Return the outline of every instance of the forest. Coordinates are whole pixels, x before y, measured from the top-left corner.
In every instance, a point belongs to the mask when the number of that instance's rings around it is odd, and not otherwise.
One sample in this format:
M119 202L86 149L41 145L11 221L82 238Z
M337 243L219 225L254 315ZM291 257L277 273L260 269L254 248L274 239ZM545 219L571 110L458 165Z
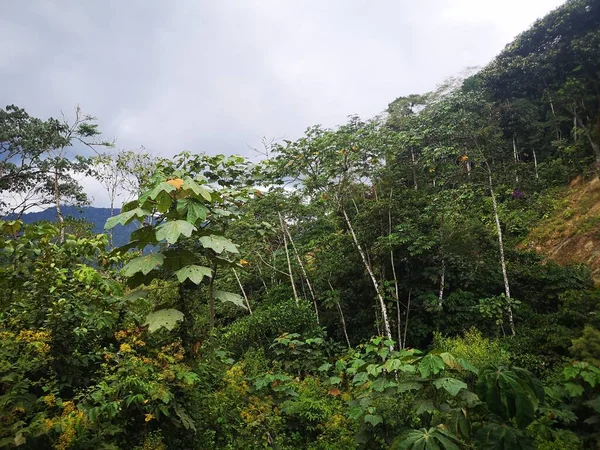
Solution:
M102 137L101 122L77 109L74 121L35 118L14 104L0 110L0 448L47 449L234 449L567 450L600 449L600 4L597 0L570 0L519 35L491 63L470 77L450 79L433 91L393 99L382 116L366 119L353 116L334 129L311 125L297 141L263 141L258 163L241 156L183 152L171 158L161 158L143 150L118 151ZM111 215L102 234L93 234L91 224L64 214L65 208L89 203L78 174L97 178L110 198ZM24 224L22 215L43 205L55 208L57 220ZM128 244L114 245L112 236L125 228L132 230Z

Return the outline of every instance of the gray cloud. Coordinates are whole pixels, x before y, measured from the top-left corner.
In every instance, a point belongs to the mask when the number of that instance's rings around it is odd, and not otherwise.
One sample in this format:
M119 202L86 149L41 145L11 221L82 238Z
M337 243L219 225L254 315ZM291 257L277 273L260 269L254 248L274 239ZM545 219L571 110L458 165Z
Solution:
M143 145L158 154L171 155L182 150L250 154L246 144L258 146L261 136L297 138L309 124L337 125L354 113L367 117L380 113L397 96L431 90L439 82L471 65L484 65L517 34L563 1L559 0L508 0L500 1L460 0L377 0L331 0L175 1L111 0L99 2L67 0L32 0L15 2L5 1L0 5L0 101L4 104L14 103L41 117L58 116L61 110L69 113L77 103L97 117L107 137L114 137L118 148L136 148Z

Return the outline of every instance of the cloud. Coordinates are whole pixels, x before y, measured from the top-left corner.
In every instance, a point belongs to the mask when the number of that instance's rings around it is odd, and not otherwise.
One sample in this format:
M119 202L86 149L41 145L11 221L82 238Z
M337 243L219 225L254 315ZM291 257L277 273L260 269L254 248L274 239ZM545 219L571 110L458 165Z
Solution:
M471 65L484 65L520 31L558 5L558 0L496 1L456 0L377 0L284 1L264 0L203 2L182 0L176 2L108 0L97 2L31 0L5 3L0 21L4 36L0 43L0 97L6 103L14 103L41 117L58 116L60 111L71 112L76 103L98 118L102 130L121 148L138 148L141 144L157 154L172 155L181 150L250 154L247 145L258 146L263 135L272 138L298 138L307 126L318 123L331 127L343 122L349 113L369 117L383 111L397 96L432 90L439 82Z

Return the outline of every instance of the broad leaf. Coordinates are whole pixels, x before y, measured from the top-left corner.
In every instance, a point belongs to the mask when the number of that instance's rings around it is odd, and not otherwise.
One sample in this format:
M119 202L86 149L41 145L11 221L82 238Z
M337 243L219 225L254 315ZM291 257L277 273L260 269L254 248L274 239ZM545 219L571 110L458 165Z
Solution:
M370 423L372 426L376 426L378 424L383 422L383 420L382 416L378 415L367 414L366 416L365 414L364 420L366 423Z
M198 285L206 277L210 278L212 275L212 270L207 267L196 265L191 265L183 267L182 269L176 271L175 274L181 284L187 279Z
M223 236L218 235L200 236L200 241L205 248L210 248L218 254L219 254L226 250L232 253L239 253L236 245L232 243L232 241Z
M240 296L236 294L228 292L222 291L214 291L214 297L219 300L223 302L230 302L245 309L246 309L246 305L244 303L244 299Z
M440 378L433 381L434 386L438 389L444 389L453 396L457 395L461 389L467 389L467 384L462 381L452 378L444 377L446 378Z
M156 230L156 237L158 241L165 239L168 243L172 244L176 243L181 235L184 235L186 237L190 237L193 232L198 229L192 224L184 220L175 220L166 222L158 226Z
M172 309L165 309L153 312L149 314L146 318L145 324L148 325L149 332L153 332L163 327L170 331L176 326L177 322L182 321L185 315L178 310L170 308Z
M151 253L133 259L124 266L123 271L125 276L130 277L139 272L140 272L146 276L149 272L162 264L164 260L164 255L157 253Z
M176 190L176 188L171 184L167 182L161 182L159 185L155 186L152 190L148 192L147 196L151 199L154 200L163 192L169 193Z
M111 217L107 220L103 229L108 230L114 228L118 224L125 225L129 222L136 218L142 218L150 215L152 213L150 211L138 207L132 210L124 212L116 216Z
M206 201L210 202L212 198L210 193L205 187L201 186L197 183L190 177L184 177L183 190L190 190L196 194L202 196Z
M435 375L445 368L445 365L443 360L439 355L428 354L424 356L419 364L418 369L421 374L422 378L427 378L432 375Z
M202 221L206 219L208 212L209 214L209 209L201 203L192 199L188 205L187 214L187 221L194 224L200 219Z

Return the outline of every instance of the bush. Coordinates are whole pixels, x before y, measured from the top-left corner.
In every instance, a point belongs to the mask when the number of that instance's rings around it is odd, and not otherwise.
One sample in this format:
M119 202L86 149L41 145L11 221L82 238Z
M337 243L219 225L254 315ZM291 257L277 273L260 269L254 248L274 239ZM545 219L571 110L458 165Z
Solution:
M457 358L465 359L474 365L479 368L489 365L508 365L510 358L510 354L504 349L499 340L485 338L480 331L475 328L471 328L461 336L457 337L444 337L437 332L434 336L434 344L436 348L449 352Z
M315 331L318 327L311 305L307 302L301 302L297 305L290 299L262 308L257 308L251 316L244 317L228 327L223 335L222 340L224 348L238 356L247 350L250 345L256 348L270 346L274 339L285 332L302 334Z

